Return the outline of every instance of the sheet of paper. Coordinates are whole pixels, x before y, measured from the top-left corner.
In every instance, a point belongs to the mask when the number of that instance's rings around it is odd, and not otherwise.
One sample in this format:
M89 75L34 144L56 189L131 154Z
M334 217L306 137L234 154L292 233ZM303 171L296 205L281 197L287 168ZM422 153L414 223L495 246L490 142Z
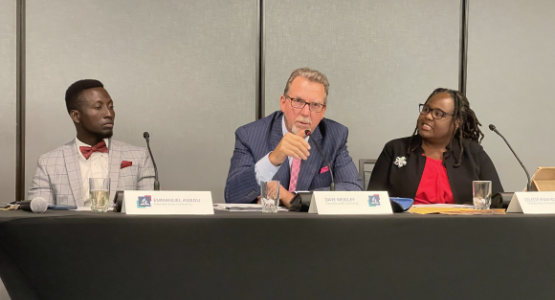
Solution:
M79 207L76 209L69 209L72 211L91 211L91 207ZM109 211L113 211L113 207L109 207L108 210Z
M257 204L231 203L217 203L215 204L214 205L214 209L217 210L225 211L238 212L236 211L242 212L246 212L250 211L255 212L261 212L262 210L262 206L261 204ZM280 206L277 211L288 211L288 209L284 207Z
M420 207L439 208L474 208L474 206L470 204L416 204L412 206L415 207Z
M463 210L457 210L451 211L439 212L440 214L459 215L484 215L501 214L505 214L505 209L495 209L481 210L469 209L465 209Z
M474 209L473 206L467 205L460 205L456 206L450 205L446 206L440 205L416 205L410 208L409 211L410 213L423 214L440 214L463 215L470 215L493 214L505 214L505 209L500 209L478 210Z

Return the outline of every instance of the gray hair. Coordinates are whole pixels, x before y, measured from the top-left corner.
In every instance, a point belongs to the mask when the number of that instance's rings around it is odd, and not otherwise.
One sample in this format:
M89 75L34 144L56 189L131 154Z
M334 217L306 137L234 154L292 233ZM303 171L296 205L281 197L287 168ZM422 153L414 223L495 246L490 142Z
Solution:
M295 78L300 76L312 82L319 83L323 85L325 89L326 97L326 101L327 103L327 98L329 87L329 83L327 77L322 73L316 70L313 70L307 67L303 68L300 68L293 71L290 76L287 82L286 86L284 90L284 95L288 94L290 86Z

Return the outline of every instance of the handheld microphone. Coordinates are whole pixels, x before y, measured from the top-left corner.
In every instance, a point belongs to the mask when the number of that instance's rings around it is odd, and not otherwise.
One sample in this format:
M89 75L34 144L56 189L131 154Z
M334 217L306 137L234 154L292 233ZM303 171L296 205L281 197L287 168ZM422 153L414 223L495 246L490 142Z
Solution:
M155 191L159 191L160 189L160 184L158 178L158 173L156 165L150 148L149 141L149 134L148 132L144 132L143 135L146 141L148 150L154 167L155 175L154 189Z
M531 184L531 180L529 174L527 170L517 155L508 142L504 137L496 128L493 124L490 124L489 127L490 130L495 132L497 134L503 139L518 161L526 174L528 180L527 185L527 191L532 191Z
M43 213L47 210L48 206L48 201L41 197L36 197L33 199L19 202L19 209L35 213Z
M320 147L313 137L312 139L311 139L316 146L319 153L323 159L327 166L330 173L331 178L330 191L335 191L335 184L332 170L331 166L323 154ZM311 131L309 130L305 130L305 134L306 136L310 136L311 135Z

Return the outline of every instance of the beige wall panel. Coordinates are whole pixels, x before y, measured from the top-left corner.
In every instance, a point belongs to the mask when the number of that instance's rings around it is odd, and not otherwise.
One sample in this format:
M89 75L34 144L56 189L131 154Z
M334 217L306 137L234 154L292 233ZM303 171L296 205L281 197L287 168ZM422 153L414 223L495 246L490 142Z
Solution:
M489 1L471 1L470 5L468 67L468 81L467 94L481 121L486 137L482 143L494 162L506 191L522 190L526 185L526 176L511 152L505 145L502 139L488 129L488 124L494 124L510 143L528 169L532 174L538 166L555 166L555 136L553 132L555 127L555 103L552 89L555 78L553 74L555 67L555 37L552 32L555 27L555 2L547 0L528 1L520 0L493 0Z
M418 113L418 104L423 103L435 87L457 88L459 43L460 1L426 0L381 1L355 0L338 1L330 0L289 0L285 1L266 1L266 111L267 115L279 108L279 100L291 71L297 68L306 66L320 70L328 76L330 87L326 117L333 119L349 127L350 131L348 146L357 167L359 158L377 158L386 142L393 139L410 135L414 130Z
M15 201L16 175L16 82L17 77L16 70L16 1L8 0L0 0L0 90L1 92L0 103L0 189L3 194L1 203ZM10 298L0 278L0 300L9 300Z
M220 1L216 0L164 1L132 0L58 1L31 1L27 3L27 128L26 175L28 188L40 154L51 150L73 139L75 135L75 129L66 111L64 100L65 89L74 81L85 78L94 78L102 80L115 102L116 114L115 138L144 147L143 131L150 131L152 148L159 170L162 190L211 190L215 201L223 201L223 191L234 144L234 129L255 119L257 26L257 0Z
M15 200L16 176L16 92L17 87L16 82L17 77L16 68L16 6L16 1L6 0L0 0L0 89L1 93L0 100L0 188L4 196L0 202L10 202Z

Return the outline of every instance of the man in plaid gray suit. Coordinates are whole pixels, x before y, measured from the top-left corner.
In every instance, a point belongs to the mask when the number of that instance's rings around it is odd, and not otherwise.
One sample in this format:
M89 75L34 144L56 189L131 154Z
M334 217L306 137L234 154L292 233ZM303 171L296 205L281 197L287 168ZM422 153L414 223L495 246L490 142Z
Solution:
M74 140L54 150L40 156L37 167L27 199L32 199L36 197L43 197L52 204L74 206L90 206L89 195L89 178L110 178L110 200L114 198L116 190L153 190L154 178L154 168L148 152L145 148L135 146L112 139L115 114L112 99L100 81L89 79L74 82L67 90L65 99L68 112L76 127L77 135Z

